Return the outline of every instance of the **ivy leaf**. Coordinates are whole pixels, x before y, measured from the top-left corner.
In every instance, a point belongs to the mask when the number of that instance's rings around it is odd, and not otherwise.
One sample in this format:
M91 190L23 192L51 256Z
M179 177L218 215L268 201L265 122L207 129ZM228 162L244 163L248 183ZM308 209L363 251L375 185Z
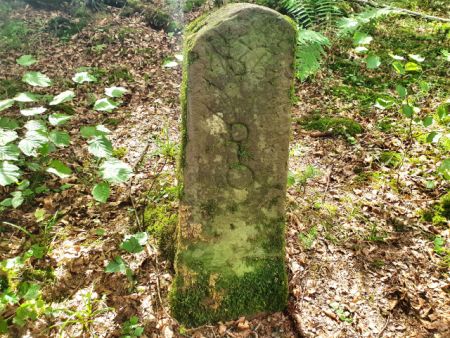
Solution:
M14 105L14 100L12 99L7 99L5 100L1 100L0 103L0 111L2 111L9 108Z
M36 63L38 61L31 55L22 55L20 58L16 59L16 63L22 66L27 67L32 65Z
M52 82L48 76L39 72L26 72L22 78L22 81L32 86L41 87L49 87L52 83Z
M57 113L49 115L48 119L50 124L53 126L60 126L64 124L72 118L72 116L60 113Z
M75 97L75 93L73 91L69 90L62 92L54 97L50 103L48 104L51 105L57 105L65 102L70 101Z
M374 69L378 68L381 64L381 60L379 56L373 55L369 55L366 59L367 68L370 69Z
M16 95L13 99L14 101L21 102L33 102L37 101L37 96L32 93L28 92L24 92Z
M17 120L10 118L4 117L0 117L0 129L7 129L11 130L18 129L19 127Z
M422 68L419 64L412 62L407 62L405 66L405 71L408 72L418 72L422 70Z
M22 205L24 201L24 197L22 192L20 191L15 191L11 193L12 198L11 201L11 206L15 209Z
M106 138L108 137L101 135L103 136L98 136L88 141L88 151L95 156L101 158L107 158L112 156L113 151L113 147L111 141Z
M113 109L117 108L119 104L108 98L104 98L97 100L94 105L94 110L101 111L111 112Z
M143 247L135 237L130 237L130 238L126 240L121 243L120 248L130 253L138 253L142 251L143 251L144 248Z
M92 194L95 200L102 203L106 203L110 195L110 187L108 182L103 182L98 184L97 184L93 187L92 192Z
M404 99L407 95L407 89L401 85L397 85L396 88L396 90L400 98Z
M50 163L48 169L47 167L47 172L54 174L61 178L65 178L69 177L72 173L72 170L59 160L52 160Z
M7 130L0 128L0 146L6 145L7 144L17 139L18 137L18 133L12 130Z
M119 98L123 96L128 90L126 88L122 87L118 87L112 86L114 87L106 88L105 89L105 94L110 97L115 98Z
M109 262L105 269L105 272L110 273L114 273L119 272L125 274L126 274L127 267L125 263L121 257L120 256L116 256L113 260Z
M76 83L81 84L85 82L96 82L97 80L97 78L87 72L78 72L80 73L76 73L72 78L72 80Z
M19 167L15 166L15 165L10 163L7 161L4 161L0 162L0 185L2 186L6 186L13 183L17 183L19 178L21 174Z
M438 172L441 173L446 180L450 180L450 158L442 161L442 162L438 168Z
M43 114L47 109L43 107L33 107L35 108L24 109L20 110L20 113L25 116L33 116Z
M18 147L14 144L8 144L6 145L0 145L0 161L17 161L19 157L20 153L20 151Z
M60 131L54 130L49 133L49 139L58 147L62 147L69 146L70 144L70 137L68 133L63 131Z
M131 167L127 164L121 161L114 158L111 158L102 163L100 167L100 173L103 179L113 184L117 182L117 184L126 182L132 175L132 171Z

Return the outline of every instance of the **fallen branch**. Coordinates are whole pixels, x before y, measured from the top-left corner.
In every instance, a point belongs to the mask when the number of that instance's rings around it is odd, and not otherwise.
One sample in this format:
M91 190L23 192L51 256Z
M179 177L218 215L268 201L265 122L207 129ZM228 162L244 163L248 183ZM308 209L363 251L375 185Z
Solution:
M414 11L406 9L391 6L387 5L379 4L373 1L369 0L348 0L351 2L357 3L363 5L372 7L377 8L386 8L394 10L400 13L403 13L407 15L415 17L419 17L428 20L446 22L450 22L450 18L444 18L436 16L424 14L424 13Z

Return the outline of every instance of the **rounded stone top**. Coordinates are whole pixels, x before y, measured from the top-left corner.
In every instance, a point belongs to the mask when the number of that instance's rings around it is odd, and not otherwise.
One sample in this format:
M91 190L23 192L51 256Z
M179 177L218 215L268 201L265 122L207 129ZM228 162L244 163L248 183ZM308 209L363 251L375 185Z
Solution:
M231 129L231 136L232 140L238 142L246 140L248 136L248 131L247 127L243 124L239 123L234 123L236 124L232 124Z

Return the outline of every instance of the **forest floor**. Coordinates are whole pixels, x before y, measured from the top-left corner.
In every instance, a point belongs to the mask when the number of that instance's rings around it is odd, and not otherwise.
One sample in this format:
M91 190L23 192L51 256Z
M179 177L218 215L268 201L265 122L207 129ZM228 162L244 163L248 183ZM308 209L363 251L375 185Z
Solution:
M402 164L384 160L383 154L405 153L408 121L392 111L373 108L374 99L393 81L387 66L377 73L364 70L349 52L351 44L334 47L325 61L324 71L305 83L297 83L292 122L292 137L289 167L291 173L288 192L287 253L290 292L288 309L283 312L193 329L182 328L170 315L167 298L173 275L170 264L159 255L152 237L145 250L137 254L126 253L119 247L126 235L154 228L143 220L145 205L163 209L168 219L177 212L175 162L179 142L181 66L163 67L166 61L181 53L181 37L146 27L140 17L122 18L115 12L100 14L80 32L63 41L41 28L44 23L62 13L25 9L16 9L11 15L26 22L34 31L28 43L17 50L0 51L0 81L22 78L23 70L15 61L23 54L33 54L39 61L29 69L42 71L55 81L51 95L73 87L69 80L79 67L89 67L104 87L113 85L126 87L129 92L120 108L109 114L75 106L70 125L73 148L61 154L85 179L66 179L71 188L46 195L17 209L0 210L0 220L21 226L31 233L40 233L40 226L35 217L36 208L43 208L48 216L58 214L51 230L52 236L47 257L32 264L34 270L51 272L35 279L42 283L43 299L53 307L66 310L30 322L22 328L12 327L11 336L44 337L120 337L125 321L136 315L146 337L450 337L450 284L448 257L437 254L435 238L449 242L448 222L438 225L422 220L421 211L429 210L449 188L447 183L439 183L430 190L423 183L434 170L439 152L414 137L408 149L408 155ZM89 176L82 171L90 166L85 142L78 134L79 126L105 124L112 132L113 144L123 159L133 167L135 174L129 184L114 188L110 203L95 203L90 193ZM403 52L397 42L409 39L415 54L433 55L432 44L423 42L437 39L428 22L405 18L385 20L375 28L377 45L389 43L396 54ZM362 125L362 132L351 137L327 131L306 130L302 121L316 114L351 119ZM29 248L30 242L21 231L5 226L0 233L0 259L13 258ZM449 65L430 70L440 87L421 100L423 109L434 110L449 94ZM105 273L105 267L115 256L122 256L133 272L133 281L120 273ZM101 95L103 87L94 83L85 90L77 89L76 103L92 102L90 96ZM388 36L386 30L394 22L399 28ZM0 87L1 100L12 93ZM0 200L7 197L7 190L0 189Z

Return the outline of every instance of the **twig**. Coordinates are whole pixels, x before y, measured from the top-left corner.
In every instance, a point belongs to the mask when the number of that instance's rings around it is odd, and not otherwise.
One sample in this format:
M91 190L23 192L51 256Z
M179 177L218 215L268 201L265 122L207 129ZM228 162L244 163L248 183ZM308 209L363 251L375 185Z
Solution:
M383 327L379 333L378 332L377 338L383 337L382 336L384 332L387 327L390 320L391 314L389 314Z
M15 224L9 222L3 221L3 224L5 224L17 229L23 232L29 236L31 237L34 235L32 234L28 231L22 227Z
M429 15L423 13L401 8L391 6L379 4L369 0L350 0L350 2L354 2L359 4L376 8L385 8L394 10L400 13L402 13L410 16L423 18L427 20L446 22L450 22L450 19Z

